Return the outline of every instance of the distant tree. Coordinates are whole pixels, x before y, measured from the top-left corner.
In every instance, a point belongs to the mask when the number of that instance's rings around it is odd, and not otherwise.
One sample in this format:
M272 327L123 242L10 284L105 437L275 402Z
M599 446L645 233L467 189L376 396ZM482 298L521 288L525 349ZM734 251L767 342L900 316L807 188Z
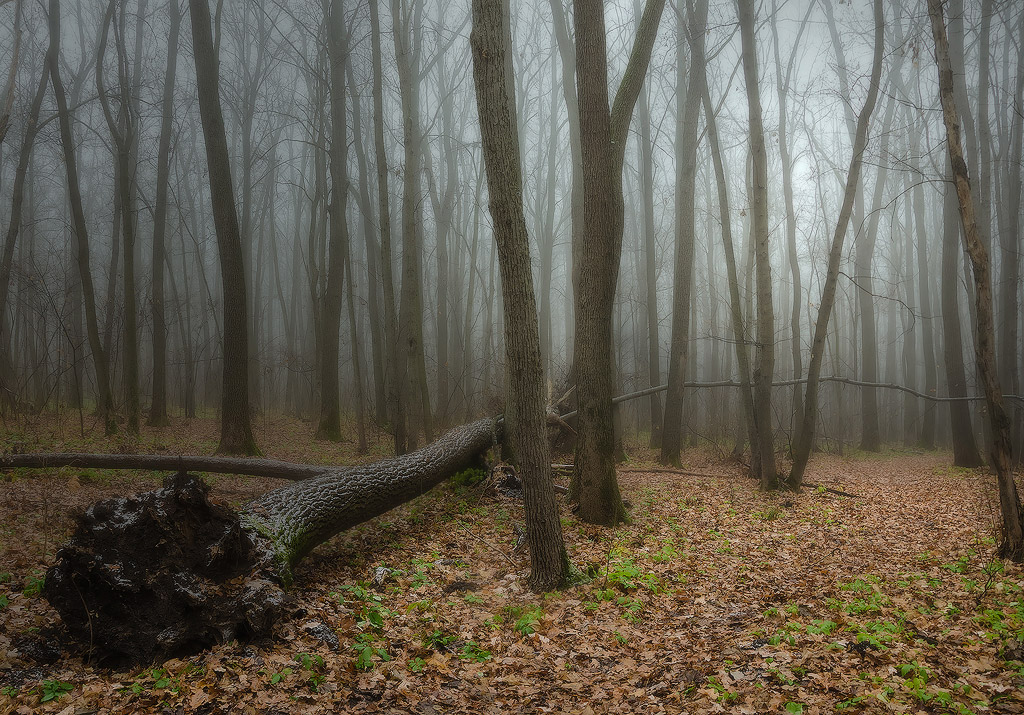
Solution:
M207 156L214 223L216 230L223 289L223 362L221 420L221 437L217 452L231 454L259 454L251 429L248 384L248 331L246 297L246 280L225 129L219 94L219 65L214 46L208 0L189 0L199 103Z
M153 353L152 398L148 424L152 426L162 426L167 424L167 325L164 284L166 255L166 241L170 164L171 135L173 130L174 104L174 91L176 79L178 44L181 21L181 10L178 0L168 0L169 21L168 46L161 109L161 125L157 158L157 178L154 217L152 269L152 347Z
M515 106L508 0L473 0L471 41L474 78L490 208L500 268L505 318L506 382L506 432L521 473L531 562L530 587L539 592L564 585L570 573L557 504L551 479L549 450L546 432L544 378L528 235L524 213L518 129Z
M873 0L874 32L873 62L865 102L856 119L852 152L842 202L832 239L825 278L813 335L805 396L803 418L793 446L793 465L786 484L795 491L800 489L814 440L818 411L818 393L829 323L835 303L840 264L845 238L849 227L863 164L863 157L867 147L869 125L877 100L883 60L884 40L884 18L882 0Z
M89 253L89 238L82 197L76 155L76 146L71 127L71 111L60 72L60 42L61 32L59 0L49 0L49 17L48 22L50 43L46 59L58 112L58 117L72 216L72 226L75 237L76 261L81 284L89 342L96 374L98 413L105 426L106 435L113 434L116 430L108 358L100 338Z

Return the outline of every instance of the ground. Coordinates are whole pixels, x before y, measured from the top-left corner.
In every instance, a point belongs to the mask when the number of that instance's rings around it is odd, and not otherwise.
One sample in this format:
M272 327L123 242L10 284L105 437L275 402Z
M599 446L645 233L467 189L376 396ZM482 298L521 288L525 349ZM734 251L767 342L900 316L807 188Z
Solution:
M163 475L68 469L0 474L0 713L492 713L624 713L783 712L1024 713L1024 571L994 558L995 480L983 471L952 469L945 453L888 452L882 455L815 456L807 479L821 486L797 495L760 493L737 465L723 462L706 449L685 453L687 474L659 472L641 448L619 476L633 522L616 530L582 525L563 505L563 522L570 555L589 580L562 592L538 595L525 589L529 555L516 546L522 503L482 487L448 485L319 547L299 568L290 604L269 641L224 644L208 652L118 673L90 664L87 645L66 644L54 613L39 595L40 580L71 525L69 513L98 499L154 488ZM1 425L0 449L209 452L217 441L213 419L182 421L134 440L81 436L77 420L25 418ZM282 418L257 424L258 440L269 457L338 464L375 460L388 446L378 440L374 455L355 456L353 446L314 442L309 424ZM235 506L277 484L271 480L210 475L214 498Z

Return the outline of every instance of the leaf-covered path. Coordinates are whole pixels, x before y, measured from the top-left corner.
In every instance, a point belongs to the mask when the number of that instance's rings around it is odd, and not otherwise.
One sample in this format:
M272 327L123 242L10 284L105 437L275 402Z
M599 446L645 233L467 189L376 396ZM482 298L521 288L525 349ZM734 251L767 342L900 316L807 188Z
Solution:
M0 486L0 712L378 713L561 713L794 712L1024 713L1024 576L1019 568L993 560L994 483L986 473L951 469L946 454L895 454L847 459L820 455L812 464L809 480L863 496L858 500L811 488L801 495L764 495L734 467L691 452L687 469L713 477L630 470L619 477L632 508L633 524L614 530L586 526L562 510L571 558L592 577L587 583L559 593L536 596L525 589L527 556L514 548L522 504L472 487L445 486L375 521L334 538L300 566L292 601L272 640L247 644L229 643L203 654L128 672L113 672L88 664L86 650L66 651L49 606L37 594L39 576L70 527L69 510L103 497L151 488L157 477L67 470L13 476ZM272 486L269 480L211 477L216 497L236 504ZM273 456L293 458L323 445L286 438ZM301 427L282 421L272 434L297 435Z

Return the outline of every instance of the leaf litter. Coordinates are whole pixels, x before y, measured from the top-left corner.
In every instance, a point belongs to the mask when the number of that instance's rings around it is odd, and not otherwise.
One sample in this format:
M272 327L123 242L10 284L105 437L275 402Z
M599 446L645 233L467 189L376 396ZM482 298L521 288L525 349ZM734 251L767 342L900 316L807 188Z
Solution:
M230 642L196 655L116 673L91 665L87 646L65 642L57 617L38 593L46 567L71 527L70 512L102 498L154 488L161 474L64 469L0 476L0 713L397 713L1020 713L1024 710L1024 575L1020 566L994 559L997 500L993 479L982 470L955 470L944 453L896 453L852 459L818 454L809 480L864 498L845 498L820 488L797 494L762 494L738 467L697 451L687 454L689 474L663 471L636 461L619 478L633 521L614 530L582 524L563 506L563 525L570 556L587 580L558 593L532 594L526 587L528 552L515 548L523 521L522 503L484 488L448 485L333 539L301 563L286 611L269 640L251 643ZM72 429L41 420L20 433L20 448L190 452L209 448L217 429L214 420L192 420L121 446L75 436ZM371 455L356 456L351 443L336 446L310 440L307 424L281 418L260 426L260 442L272 457L327 464L371 461L388 449L382 436ZM278 484L271 479L211 475L214 497L235 506Z

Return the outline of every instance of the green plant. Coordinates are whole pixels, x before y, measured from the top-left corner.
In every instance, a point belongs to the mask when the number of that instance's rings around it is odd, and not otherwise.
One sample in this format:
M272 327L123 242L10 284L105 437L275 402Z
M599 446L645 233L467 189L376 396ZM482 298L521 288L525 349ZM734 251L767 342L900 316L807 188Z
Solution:
M307 685L312 692L318 692L320 685L324 682L325 676L322 671L325 666L325 660L318 654L299 653L295 656L295 660L299 663L303 671L309 673L306 679Z
M357 636L351 648L357 652L355 667L359 670L371 670L374 666L374 658L376 657L383 661L389 661L391 657L387 650L376 646L371 634L364 633Z
M455 488L462 488L474 486L483 481L487 476L486 470L472 467L460 471L450 478L449 482Z
M293 672L292 668L286 667L280 671L272 673L270 677L270 683L274 685L278 684L288 676L292 674Z
M72 683L56 680L44 680L41 685L41 693L40 702L43 703L59 699L65 694L70 692L75 688Z
M45 584L45 575L43 576L32 575L26 580L26 584L23 590L23 594L27 597L33 597L41 594Z
M446 649L448 645L456 640L456 636L446 634L440 630L435 630L426 634L422 638L422 642L424 647L432 650L441 651Z
M785 710L787 713L791 713L795 715L801 715L804 711L804 704L797 702L793 701L789 702L785 705Z
M784 514L783 510L777 506L772 506L763 511L753 512L752 516L757 519L766 522L774 521L782 517Z
M420 657L414 657L408 661L407 667L410 672L415 673L421 673L426 665L426 661Z
M479 645L472 641L467 641L463 646L461 654L458 656L463 660L467 660L478 663L483 663L491 659L491 651L482 649Z
M339 590L347 593L351 597L342 599L356 607L363 606L359 609L357 626L362 629L371 628L379 631L383 626L385 616L390 614L384 606L382 596L370 590L365 582L361 582L354 585L344 585ZM340 598L342 594L334 594Z
M520 614L513 628L523 635L529 635L535 632L540 623L543 613L542 609L538 606L529 606L522 609Z
M0 688L0 694L8 698L12 699L18 695L19 689L13 686L4 686Z

